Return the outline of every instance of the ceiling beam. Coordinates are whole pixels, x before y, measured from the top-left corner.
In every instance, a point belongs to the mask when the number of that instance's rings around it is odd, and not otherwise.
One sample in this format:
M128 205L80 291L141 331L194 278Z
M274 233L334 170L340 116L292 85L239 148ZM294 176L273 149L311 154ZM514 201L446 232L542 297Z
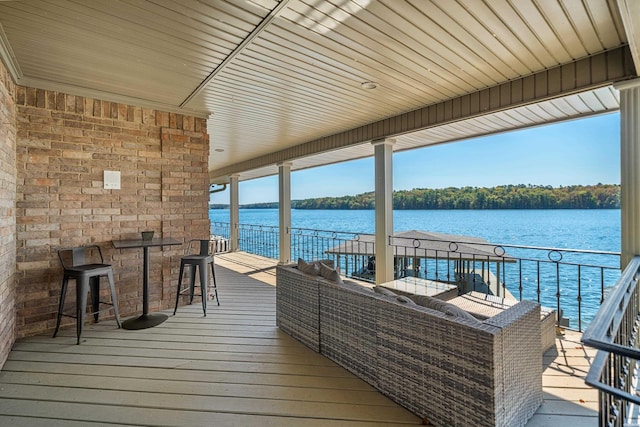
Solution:
M174 104L169 104L146 99L93 89L81 86L60 83L46 80L27 77L22 77L16 83L21 86L46 90L65 93L73 95L130 105L157 110L165 112L194 116L194 117L207 119L210 115L209 111L199 110L194 110L179 107Z
M194 97L198 96L215 77L236 57L263 32L288 4L289 0L280 0L276 7L261 21L259 25L255 27L253 31L238 45L234 49L199 85L180 105L181 108L185 107Z

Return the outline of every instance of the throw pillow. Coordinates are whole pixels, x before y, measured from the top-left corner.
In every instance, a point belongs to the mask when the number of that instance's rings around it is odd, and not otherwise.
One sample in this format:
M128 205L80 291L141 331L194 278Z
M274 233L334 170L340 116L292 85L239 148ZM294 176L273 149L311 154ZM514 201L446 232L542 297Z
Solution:
M365 286L354 281L348 280L343 280L343 283L346 288L355 290L360 292L369 293L373 293L373 289L369 287Z
M323 263L319 264L320 275L326 279L337 283L341 285L343 285L344 284L342 279L339 274L338 271L327 266Z
M320 269L318 264L316 263L308 263L303 260L304 259L298 258L298 269L303 272L309 274L314 275L316 276L320 274Z
M480 323L479 320L474 317L466 311L454 305L449 303L445 303L445 308L444 313L450 316L458 317L473 321L476 323Z
M334 261L331 259L320 259L322 260L313 261L318 265L322 263L323 264L330 268L334 268Z
M416 306L417 305L414 301L407 297L403 295L399 296L397 296L396 299L399 302L403 304Z
M477 323L481 322L466 311L450 303L431 297L424 295L413 295L411 298L416 304L435 310L439 311L453 317L460 317Z
M446 303L442 300L425 295L411 295L410 298L418 305L440 311L444 311L443 308Z

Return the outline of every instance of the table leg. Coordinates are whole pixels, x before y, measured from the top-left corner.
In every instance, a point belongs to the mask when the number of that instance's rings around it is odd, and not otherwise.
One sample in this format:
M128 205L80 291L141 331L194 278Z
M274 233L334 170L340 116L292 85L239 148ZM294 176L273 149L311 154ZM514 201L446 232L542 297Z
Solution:
M150 264L150 247L146 246L142 248L144 252L143 271L143 313L141 316L129 319L122 323L122 329L135 330L144 329L156 326L167 320L168 316L162 313L153 313L149 314L149 286Z
M143 315L147 315L149 310L149 290L150 260L150 247L144 247L143 250L144 254L143 269Z

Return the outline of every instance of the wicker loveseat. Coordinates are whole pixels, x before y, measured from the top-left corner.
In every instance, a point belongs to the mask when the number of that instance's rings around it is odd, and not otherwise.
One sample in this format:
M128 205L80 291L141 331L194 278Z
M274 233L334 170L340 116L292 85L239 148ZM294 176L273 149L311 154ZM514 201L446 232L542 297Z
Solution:
M523 301L484 321L475 321L451 316L425 307L403 304L397 298L375 293L369 289L350 282L342 284L300 271L296 265L277 266L277 322L280 329L349 370L375 387L390 398L436 426L524 426L542 402L542 357L540 351L540 309L537 303Z

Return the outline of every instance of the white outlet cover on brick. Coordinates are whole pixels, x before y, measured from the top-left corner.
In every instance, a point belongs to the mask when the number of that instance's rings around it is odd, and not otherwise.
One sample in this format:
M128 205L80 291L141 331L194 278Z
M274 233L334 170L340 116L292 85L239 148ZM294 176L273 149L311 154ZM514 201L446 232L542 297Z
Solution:
M121 175L120 171L108 171L104 170L104 189L121 189Z

